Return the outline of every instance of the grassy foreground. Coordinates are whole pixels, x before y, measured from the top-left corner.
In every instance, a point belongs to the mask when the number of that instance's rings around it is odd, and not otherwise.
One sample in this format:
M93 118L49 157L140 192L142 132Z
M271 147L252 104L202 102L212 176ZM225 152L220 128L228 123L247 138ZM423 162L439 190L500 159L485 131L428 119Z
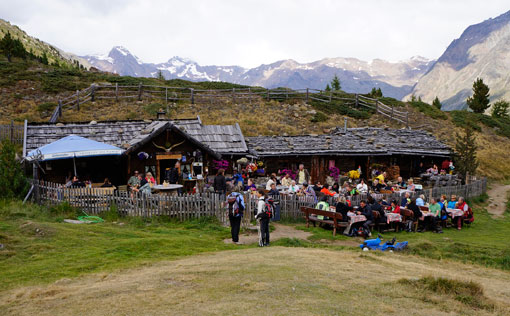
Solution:
M221 226L209 218L184 223L166 222L145 222L138 218L116 222L109 221L100 224L82 225L62 223L62 218L75 218L74 210L64 207L48 209L34 205L23 206L18 202L5 202L0 202L0 243L5 247L0 252L0 291L17 286L50 282L63 278L70 278L92 272L109 271L140 265L161 260L169 260L198 253L230 249L234 246L224 244L223 239L229 237L229 230Z

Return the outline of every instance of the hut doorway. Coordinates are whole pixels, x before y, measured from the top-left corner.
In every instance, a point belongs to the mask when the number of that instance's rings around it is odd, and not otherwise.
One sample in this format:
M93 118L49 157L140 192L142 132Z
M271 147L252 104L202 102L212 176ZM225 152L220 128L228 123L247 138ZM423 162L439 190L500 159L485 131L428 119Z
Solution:
M169 169L173 168L176 162L181 160L183 155L179 154L158 154L156 155L157 163L157 175L158 183L163 183L165 179L166 170Z

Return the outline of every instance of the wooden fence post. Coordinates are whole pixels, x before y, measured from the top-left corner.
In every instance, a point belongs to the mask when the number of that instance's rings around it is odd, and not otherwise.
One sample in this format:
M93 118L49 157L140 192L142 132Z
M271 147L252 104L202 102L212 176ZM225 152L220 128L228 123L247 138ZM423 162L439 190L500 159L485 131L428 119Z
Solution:
M142 100L143 88L141 81L139 84L138 91L138 101L141 101Z
M95 91L96 87L93 83L92 85L91 90L91 102L94 102L95 98Z
M267 91L267 98L266 96L268 102L270 99L270 93L268 88Z
M329 103L331 103L332 99L332 93L330 90L329 95Z
M379 112L379 108L378 110L379 106L378 103L378 99L376 99L375 103L375 107L376 113Z
M236 103L235 94L235 88L232 88L232 95L233 103L235 104Z
M251 103L251 87L248 88L249 103L250 105Z
M306 88L306 96L305 103L308 103L309 97L309 88Z
M392 103L391 108L391 119L394 119L394 106Z
M168 102L168 89L169 88L165 87L165 104L169 103Z
M118 94L119 90L118 87L118 83L115 83L115 99L117 103L118 101Z
M59 98L58 103L58 113L59 117L62 117L62 102Z
M410 113L406 112L406 128L409 129L409 114Z
M10 127L10 133L9 138L11 143L14 143L14 124L13 120L11 120Z
M190 95L191 93L190 98L191 104L195 104L194 101L194 89L192 88L190 88Z
M355 107L358 108L359 106L359 95L357 94L355 94Z
M79 90L76 90L77 99L76 104L78 112L80 109L80 103L79 94Z

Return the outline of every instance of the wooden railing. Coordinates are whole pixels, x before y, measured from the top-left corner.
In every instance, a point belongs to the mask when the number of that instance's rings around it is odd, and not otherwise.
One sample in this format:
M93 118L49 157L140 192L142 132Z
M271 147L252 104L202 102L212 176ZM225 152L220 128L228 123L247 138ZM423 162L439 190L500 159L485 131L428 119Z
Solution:
M219 100L231 99L233 103L250 103L257 100L276 100L280 101L293 100L301 100L307 103L311 101L326 103L341 101L345 105L358 108L362 107L370 109L393 120L405 124L408 128L408 112L395 109L393 105L389 106L376 99L360 94L356 94L352 97L344 97L345 95L338 92L307 88L303 89L288 89L282 88L274 89L252 88L212 89L204 90L191 88L150 85L140 85L98 85L94 84L63 99L58 100L58 104L50 117L50 122L55 123L62 115L64 110L72 107L79 111L81 105L87 102L93 102L97 100L132 100L141 101L145 98L151 98L161 100L166 103L187 102L191 104L200 103L212 103Z
M23 144L24 126L22 125L16 125L11 120L11 123L7 125L0 125L0 141L4 139L8 139L11 143L16 144Z
M139 216L144 217L167 216L181 220L185 220L207 216L216 216L222 224L228 225L225 201L225 197L215 193L202 193L191 195L181 195L177 196L153 194L149 195L137 193L133 194L123 191L119 191L106 188L68 188L61 184L41 181L35 181L31 190L33 200L39 204L55 205L65 202L90 214L96 215L113 210L124 216ZM423 194L428 198L439 198L444 194L449 198L453 193L466 199L478 196L485 192L487 188L487 178L472 179L468 184L464 185L434 188L412 193L412 198L418 194ZM288 195L281 195L272 197L280 207L281 218L292 218L297 219L302 217L300 206L313 207L317 204L315 197ZM257 208L258 198L245 192L244 197L246 206L243 226L249 225L253 219ZM394 199L400 202L403 196L397 192L392 194L372 194L374 198L389 201ZM366 200L367 194L362 194L351 197L352 205L357 206L361 200ZM332 199L329 203L336 203Z

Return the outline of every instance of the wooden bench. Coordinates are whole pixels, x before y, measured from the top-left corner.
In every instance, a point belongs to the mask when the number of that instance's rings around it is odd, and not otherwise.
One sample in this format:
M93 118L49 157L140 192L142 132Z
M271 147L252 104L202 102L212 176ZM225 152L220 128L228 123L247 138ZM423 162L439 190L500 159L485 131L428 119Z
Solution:
M340 228L344 228L348 226L348 222L342 222L342 214L334 212L321 210L313 208L301 206L301 210L305 215L306 220L307 224L307 228L309 227L309 223L312 222L315 228L315 223L317 222L332 225L333 227L333 236L335 236L337 227ZM329 218L327 219L319 219L316 215L321 215Z

